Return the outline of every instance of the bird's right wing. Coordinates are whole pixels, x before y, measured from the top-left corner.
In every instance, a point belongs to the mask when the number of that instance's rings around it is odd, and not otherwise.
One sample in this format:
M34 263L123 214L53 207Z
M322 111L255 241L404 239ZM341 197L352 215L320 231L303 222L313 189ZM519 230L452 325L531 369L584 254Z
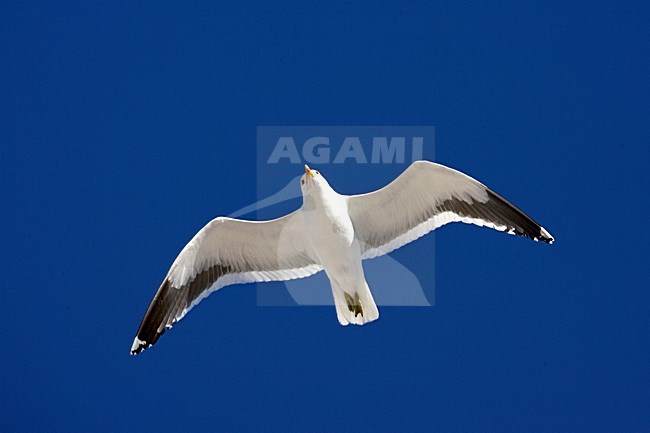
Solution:
M386 187L370 193L348 196L348 209L357 237L362 244L364 258L380 256L404 245L445 224L458 221L488 227L552 244L554 239L547 231L525 213L485 186L467 175L445 166L427 161L417 161Z
M249 221L220 217L213 220L200 230L179 254L146 311L131 348L131 353L136 354L154 344L165 331L185 316L187 312L212 292L227 285L239 283L288 280L308 276L322 270L306 238L302 215L297 211L283 217L269 221Z

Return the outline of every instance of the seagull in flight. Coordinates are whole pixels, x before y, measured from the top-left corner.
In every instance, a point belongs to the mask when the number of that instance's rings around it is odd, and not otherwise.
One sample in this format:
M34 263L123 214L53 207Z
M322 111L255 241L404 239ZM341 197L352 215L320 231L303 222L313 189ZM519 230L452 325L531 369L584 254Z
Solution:
M348 196L337 193L320 172L305 165L305 173L300 180L303 202L298 210L277 219L266 221L248 221L224 217L214 219L201 229L178 255L146 311L131 348L131 354L137 354L155 344L161 336L209 294L225 286L240 283L289 280L306 277L324 270L330 282L338 320L341 325L363 325L379 318L379 312L365 278L361 260L386 254L448 223L461 222L487 227L551 244L554 240L551 234L525 213L475 179L446 166L426 161L416 161L391 183L375 192Z

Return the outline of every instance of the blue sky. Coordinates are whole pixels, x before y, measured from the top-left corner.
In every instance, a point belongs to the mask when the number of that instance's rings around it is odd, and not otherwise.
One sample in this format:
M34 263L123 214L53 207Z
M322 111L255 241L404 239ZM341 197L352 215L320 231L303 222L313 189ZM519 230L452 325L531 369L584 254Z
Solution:
M135 428L144 431L445 431L634 432L650 430L650 374L647 207L649 120L648 6L642 2L547 2L543 4L459 2L450 5L392 2L362 2L354 5L273 3L151 2L138 5L112 2L44 3L4 2L0 8L0 174L2 178L2 355L0 359L0 431L111 432ZM256 198L256 134L258 125L435 125L435 159L475 176L532 215L557 238L553 247L462 224L450 226L395 253L436 297L434 308L383 307L380 321L360 328L339 327L332 307L258 307L255 285L231 287L209 297L152 349L134 358L127 353L145 308L177 253L205 222L253 203ZM328 180L352 193L359 173L340 171ZM385 184L394 174L365 167L364 186ZM435 248L435 260L422 253Z

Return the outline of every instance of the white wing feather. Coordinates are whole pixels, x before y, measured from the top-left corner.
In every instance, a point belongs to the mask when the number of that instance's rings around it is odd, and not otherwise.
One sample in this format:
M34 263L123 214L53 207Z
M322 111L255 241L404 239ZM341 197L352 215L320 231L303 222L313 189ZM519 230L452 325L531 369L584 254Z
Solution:
M370 193L348 196L348 208L355 230L355 234L364 247L363 258L372 258L388 253L450 222L463 222L491 228L551 243L553 239L551 235L531 218L520 210L476 180L458 171L442 165L425 161L417 161L386 187Z
M134 341L131 351L134 355L154 344L163 333L181 319L197 304L211 293L227 285L240 283L287 280L306 277L322 270L306 238L302 215L298 211L272 221L249 221L220 217L213 220L200 230L184 248L174 262L146 312Z

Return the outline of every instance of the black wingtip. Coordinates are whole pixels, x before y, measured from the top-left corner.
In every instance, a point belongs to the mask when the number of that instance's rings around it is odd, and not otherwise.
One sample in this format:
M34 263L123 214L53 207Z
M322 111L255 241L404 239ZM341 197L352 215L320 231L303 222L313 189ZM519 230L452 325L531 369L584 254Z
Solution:
M520 209L498 194L488 188L487 192L489 200L485 205L492 209L491 213L505 219L501 224L511 225L510 234L514 234L528 238L536 241L540 241L551 244L555 241L554 237L543 227L532 218Z
M137 336L133 342L130 352L131 355L136 355L140 353L148 348L152 345L145 341L140 340Z
M157 332L152 335L147 336L146 334L144 335L138 334L134 339L130 352L131 355L136 355L150 348L157 342L161 335L165 333L166 329L163 329L162 332Z
M555 240L553 236L543 227L540 226L540 234L538 239L549 244L553 244Z

